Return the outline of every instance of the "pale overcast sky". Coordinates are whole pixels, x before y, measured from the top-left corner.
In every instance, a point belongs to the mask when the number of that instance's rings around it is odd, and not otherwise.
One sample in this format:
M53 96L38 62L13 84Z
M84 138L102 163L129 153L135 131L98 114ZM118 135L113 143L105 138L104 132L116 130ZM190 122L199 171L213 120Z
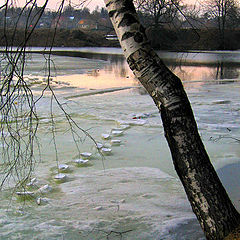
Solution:
M91 9L92 10L94 10L97 5L100 7L106 6L104 5L104 0L88 0L87 2L86 0L85 6ZM61 2L61 0L49 0L48 7L48 8L52 9L56 9L59 5ZM80 0L69 0L65 0L66 5L70 4L69 3L69 1L70 1L73 7L75 4L78 5L83 1ZM15 4L22 6L26 3L26 0L11 0L8 2L13 2ZM45 0L37 0L38 7L44 4L45 2ZM6 1L7 0L0 0L0 5L3 5Z
M104 1L102 0L87 0L85 4L85 6L89 8L90 10L94 10L97 5L100 7L100 8L105 6ZM48 7L48 8L52 9L56 9L59 5L61 2L61 0L49 0ZM82 1L83 0L65 0L67 6L69 3L69 1L71 2L72 6L76 5L74 4L79 5ZM13 2L21 6L23 6L26 1L27 0L11 0L8 2ZM189 4L193 4L196 2L201 1L199 0L183 0L184 2ZM40 6L46 1L44 0L37 0L38 7L39 6ZM6 1L7 0L0 0L0 4L3 5Z

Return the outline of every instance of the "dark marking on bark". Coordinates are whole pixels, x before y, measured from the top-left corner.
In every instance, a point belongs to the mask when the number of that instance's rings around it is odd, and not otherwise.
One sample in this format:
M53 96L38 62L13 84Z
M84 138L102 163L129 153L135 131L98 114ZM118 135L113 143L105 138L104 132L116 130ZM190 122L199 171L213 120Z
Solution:
M127 8L123 7L121 8L117 11L117 13L118 11L117 16L122 13L125 13L129 10Z
M151 42L152 41L146 41L147 38L145 38L145 41L140 45L144 48L148 48L150 46ZM145 33L144 36L146 36Z
M109 11L109 17L112 18L117 11L116 10L113 10Z
M143 40L144 39L141 33L137 32L134 37L134 39L137 43L141 43Z
M140 32L145 34L145 29L141 24L139 30Z
M110 6L112 3L113 5L113 1L111 1L106 4L106 8Z
M151 41L147 40L146 31L145 26L144 28L141 24L139 30L141 32L145 40L147 46L149 44L150 46L150 42Z
M123 4L125 8L132 12L136 13L135 7L134 6L133 1L127 0L125 0Z
M134 15L128 13L124 14L124 15L122 19L118 25L117 27L119 27L117 28L121 27L129 26L134 23L138 23L138 21L134 16Z
M122 41L134 36L134 33L130 32L127 32L123 34L121 41Z
M130 10L126 7L121 7L121 8L117 10L117 12L116 17L121 14L123 13L123 14L128 12Z

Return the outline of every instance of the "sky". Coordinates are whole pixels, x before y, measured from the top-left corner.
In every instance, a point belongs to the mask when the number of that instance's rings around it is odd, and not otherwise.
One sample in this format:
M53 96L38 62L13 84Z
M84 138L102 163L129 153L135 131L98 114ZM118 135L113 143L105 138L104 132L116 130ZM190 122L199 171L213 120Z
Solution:
M96 8L97 4L100 8L105 6L103 0L87 0L84 6L88 7L90 10L94 10ZM47 7L50 9L55 9L60 5L61 1L62 0L49 0ZM66 5L68 5L70 1L73 7L76 5L81 5L79 4L83 1L81 0L65 0ZM26 2L26 0L11 0L8 2L13 2L15 5L15 3L19 6L23 6ZM40 6L44 4L45 2L45 0L37 0L37 5ZM0 5L3 5L6 1L7 0L0 0Z
M84 6L88 7L91 11L95 9L97 5L100 7L100 8L105 6L104 1L102 0L87 0ZM62 0L49 0L48 7L48 8L52 10L56 9L59 5L61 1ZM84 0L65 0L67 6L71 1L71 4L74 8L74 5L78 5ZM12 0L8 1L14 2L18 5L23 6L26 1L27 0ZM185 3L190 4L195 4L193 3L198 1L199 0L184 0ZM37 0L37 1L38 6L42 6L45 1L46 0ZM0 4L2 5L4 4L6 0L0 0Z

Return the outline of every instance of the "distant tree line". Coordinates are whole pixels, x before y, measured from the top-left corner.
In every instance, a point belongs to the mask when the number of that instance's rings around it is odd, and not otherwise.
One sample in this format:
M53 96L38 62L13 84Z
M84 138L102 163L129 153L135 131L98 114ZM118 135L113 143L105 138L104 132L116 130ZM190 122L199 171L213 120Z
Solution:
M234 45L239 48L240 28L240 6L237 0L205 0L201 2L201 5L184 5L181 0L135 0L135 5L138 11L138 14L143 23L147 28L148 35L152 42L152 45L158 48L169 48L169 43L173 48L173 44L177 44L178 40L184 38L188 43L188 39L192 39L196 48L206 48L208 44L210 48L225 49L233 49Z
M108 15L106 8L99 8L98 5L94 11L90 12L89 8L85 7L80 9L76 9L70 5L64 7L63 11L44 10L46 11L42 12L41 11L42 8L37 6L37 4L22 7L13 7L5 8L0 11L0 27L11 28L32 28L36 23L36 28L55 28L55 27L71 29L81 27L81 22L85 24L85 28L91 28L92 25L97 24L96 29L107 28L112 27Z
M147 34L151 41L152 46L159 49L178 49L180 50L188 48L209 49L233 49L239 47L240 27L240 9L236 0L205 0L201 6L184 5L181 0L135 0L134 2L139 16L142 23L145 26ZM66 6L60 11L59 9L55 11L49 10L41 11L42 7L38 7L36 3L31 5L26 4L23 8L13 6L0 10L0 28L5 29L22 29L29 31L33 28L41 29L52 29L56 28L61 29L77 29L90 32L101 32L102 36L109 34L115 34L106 9L96 6L95 10L91 11L86 7L78 9L70 5ZM181 39L186 39L183 43Z

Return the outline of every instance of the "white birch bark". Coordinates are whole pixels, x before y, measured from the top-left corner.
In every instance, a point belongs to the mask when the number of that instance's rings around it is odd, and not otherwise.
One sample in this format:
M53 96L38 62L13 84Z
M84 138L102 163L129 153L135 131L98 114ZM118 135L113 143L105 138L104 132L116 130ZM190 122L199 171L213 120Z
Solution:
M104 0L125 56L130 67L136 76L151 96L161 113L166 138L170 148L175 168L181 180L193 210L197 217L206 237L213 240L223 239L239 225L240 221L240 216L232 204L215 171L210 161L200 137L198 133L197 127L190 104L181 82L162 62L150 46L145 34L144 29L139 22L136 12L131 0Z

